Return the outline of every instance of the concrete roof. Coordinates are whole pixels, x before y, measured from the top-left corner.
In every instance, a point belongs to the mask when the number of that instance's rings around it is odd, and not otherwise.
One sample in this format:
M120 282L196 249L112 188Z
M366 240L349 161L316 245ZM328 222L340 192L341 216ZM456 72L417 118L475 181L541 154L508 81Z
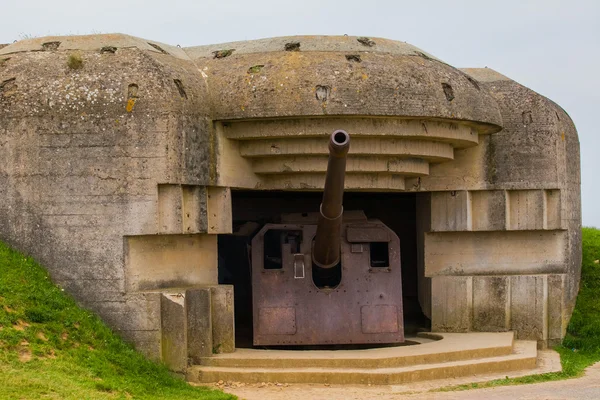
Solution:
M198 77L189 80L203 79L208 92L203 102L212 103L213 119L227 120L263 118L285 118L297 116L352 115L453 120L471 125L480 133L496 132L501 129L502 119L497 104L490 94L469 75L407 43L385 39L349 36L302 36L282 37L182 48L123 34L102 34L81 36L54 36L22 40L0 49L0 55L42 52L51 57L53 52L74 51L94 53L115 52L119 49L137 49L165 63L168 55L180 68L197 73ZM117 67L120 57L118 51L116 57L106 62ZM176 71L169 67L166 72L169 76ZM189 87L192 82L183 82Z
M235 49L235 54L246 54L284 51L286 46L293 43L299 43L299 52L360 52L383 53L398 55L424 56L440 61L439 59L408 43L380 38L373 38L350 36L314 36L293 36L269 38L247 41L241 41L184 48L191 58L212 57L215 50Z

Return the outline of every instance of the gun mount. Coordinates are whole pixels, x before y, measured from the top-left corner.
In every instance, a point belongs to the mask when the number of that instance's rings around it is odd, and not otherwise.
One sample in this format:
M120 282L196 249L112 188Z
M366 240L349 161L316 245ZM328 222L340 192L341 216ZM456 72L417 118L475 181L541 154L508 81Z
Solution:
M252 284L254 345L298 345L396 343L404 341L400 252L400 242L397 235L379 220L367 219L363 211L344 211L342 206L346 160L351 138L345 131L337 130L331 135L329 143L329 157L322 202L318 213L283 214L280 224L266 224L252 240Z

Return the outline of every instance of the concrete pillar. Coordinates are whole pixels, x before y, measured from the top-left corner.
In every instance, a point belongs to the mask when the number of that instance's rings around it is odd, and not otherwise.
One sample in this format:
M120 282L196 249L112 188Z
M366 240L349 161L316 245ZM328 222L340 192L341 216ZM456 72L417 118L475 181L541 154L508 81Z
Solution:
M161 299L161 360L172 370L178 372L183 372L187 367L187 344L186 317L183 294L162 294Z
M443 332L467 332L471 330L472 312L472 276L434 276L432 279L432 330Z
M234 297L233 286L229 285L221 285L211 287L211 307L212 329L213 353L230 353L235 351L234 315Z
M473 330L485 332L505 331L509 329L510 323L510 294L509 277L505 276L473 276Z
M207 288L190 289L185 292L185 306L187 317L187 350L190 361L194 363L199 363L201 358L211 356L213 352L212 327L211 298L211 290L208 286Z

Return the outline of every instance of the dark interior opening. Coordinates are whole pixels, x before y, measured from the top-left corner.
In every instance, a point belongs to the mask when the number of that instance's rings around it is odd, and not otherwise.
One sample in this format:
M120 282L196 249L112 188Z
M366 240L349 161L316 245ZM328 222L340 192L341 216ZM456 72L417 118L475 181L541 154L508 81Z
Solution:
M337 131L334 136L334 138L333 138L336 144L341 145L345 144L348 139L348 137L347 133L341 131Z
M300 245L302 241L302 231L292 230L281 230L273 229L266 232L264 238L264 269L282 269L283 262L282 261L282 245L286 244L290 244L290 251L292 254L300 252Z
M370 266L373 268L385 268L389 267L389 246L387 242L371 242L370 245Z
M340 283L342 278L342 266L340 261L336 266L329 268L322 268L317 265L313 263L312 270L312 276L313 282L317 288L322 289L333 289L337 287Z
M282 269L282 252L281 248L282 240L282 236L281 231L275 230L270 230L265 233L264 242L264 269Z
M219 284L233 284L234 290L236 338L236 347L252 347L253 324L250 247L251 239L266 223L280 223L280 214L295 213L318 212L322 197L320 192L240 191L232 191L233 235L219 235L218 241L219 253ZM400 237L403 299L404 328L407 335L430 330L430 322L422 312L418 300L416 226L417 228L416 193L381 193L347 192L344 196L344 211L361 210L370 218L379 219L396 233ZM271 268L281 268L281 243L293 243L296 239L273 230L274 234L268 233L269 238L265 237L265 268ZM371 268L389 267L388 243L372 243L371 248ZM267 257L270 263L267 267ZM321 282L325 287L327 282ZM329 275L335 271L328 271Z

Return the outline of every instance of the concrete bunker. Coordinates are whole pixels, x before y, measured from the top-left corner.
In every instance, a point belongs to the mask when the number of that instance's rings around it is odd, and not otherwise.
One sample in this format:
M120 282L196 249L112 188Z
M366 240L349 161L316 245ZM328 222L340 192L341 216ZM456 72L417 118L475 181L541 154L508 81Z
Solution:
M581 247L579 144L575 128L567 113L551 101L489 68L457 69L406 43L377 38L305 36L182 48L117 34L30 39L0 48L0 200L0 239L35 257L49 269L53 280L145 353L183 372L192 364L219 362L216 355L236 350L234 335L236 321L240 347L249 342L246 281L231 271L248 265L243 252L227 250L247 242L257 224L274 223L282 212L317 212L327 166L327 140L335 129L346 129L354 140L346 164L345 210L364 210L368 217L381 219L400 238L405 328L427 328L447 336L463 332L501 332L503 340L532 340L542 347L558 343L564 336L578 291ZM75 71L67 67L68 56L77 50L83 64ZM373 262L386 263L385 253Z

